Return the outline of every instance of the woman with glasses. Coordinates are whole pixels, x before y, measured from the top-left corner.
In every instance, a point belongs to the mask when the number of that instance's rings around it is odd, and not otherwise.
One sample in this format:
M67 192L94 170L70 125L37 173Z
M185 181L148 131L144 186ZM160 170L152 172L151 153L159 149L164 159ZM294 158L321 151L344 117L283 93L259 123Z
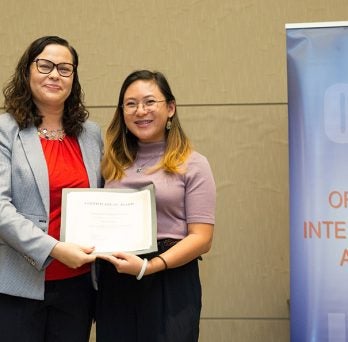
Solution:
M198 341L201 304L201 287L197 260L210 249L212 243L215 206L215 186L211 170L207 159L192 149L189 141L182 129L179 120L174 96L166 79L162 73L144 70L131 73L125 80L120 91L117 109L106 134L106 148L102 164L102 172L105 179L107 188L130 188L137 189L153 183L155 187L156 200L158 252L152 254L139 256L118 251L109 256L100 256L97 262L99 270L97 302L97 341L104 342L114 341L133 342L189 342Z
M101 131L97 125L87 120L89 114L82 101L82 92L78 76L78 56L74 48L64 39L54 36L46 36L33 41L19 60L14 74L3 90L5 100L4 105L6 112L0 116L0 339L4 342L19 341L23 342L56 341L87 342L94 313L95 294L90 277L90 265L95 259L92 246L80 246L59 241L61 220L61 197L63 188L80 187L97 187L101 185L100 164L102 149Z

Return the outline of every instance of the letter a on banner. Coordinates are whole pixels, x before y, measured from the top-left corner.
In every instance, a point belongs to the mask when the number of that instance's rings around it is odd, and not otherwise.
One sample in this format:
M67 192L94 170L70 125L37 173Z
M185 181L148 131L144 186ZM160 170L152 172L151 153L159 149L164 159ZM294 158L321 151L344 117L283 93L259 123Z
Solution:
M286 24L287 51L289 135L290 185L290 311L291 342L346 342L348 337L348 171L348 22L333 22L335 23Z

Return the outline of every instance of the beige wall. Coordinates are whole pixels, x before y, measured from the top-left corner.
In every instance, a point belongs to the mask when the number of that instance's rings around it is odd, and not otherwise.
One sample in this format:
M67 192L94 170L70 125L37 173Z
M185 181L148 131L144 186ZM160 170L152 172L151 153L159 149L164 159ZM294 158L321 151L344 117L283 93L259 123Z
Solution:
M9 78L19 57L30 42L41 35L56 34L66 38L76 47L80 56L80 78L86 94L86 103L93 119L100 123L105 130L112 116L120 84L126 75L135 69L144 68L161 70L167 75L176 96L183 125L198 150L209 158L215 175L218 193L217 219L214 246L201 264L201 271L204 294L200 342L249 342L253 341L281 342L289 340L289 316L287 302L289 291L287 113L285 23L320 21L347 21L348 5L347 0L232 0L165 0L87 0L35 1L0 1L1 24L0 35L0 85Z

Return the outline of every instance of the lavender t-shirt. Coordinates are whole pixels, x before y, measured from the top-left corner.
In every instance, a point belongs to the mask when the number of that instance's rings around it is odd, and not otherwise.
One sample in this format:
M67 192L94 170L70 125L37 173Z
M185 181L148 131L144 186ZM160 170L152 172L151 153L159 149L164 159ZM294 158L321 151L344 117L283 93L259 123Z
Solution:
M159 142L149 144L139 143L139 148L135 162L131 167L127 169L124 177L118 181L110 181L105 184L105 188L131 188L136 189L147 185L153 183L155 187L157 217L158 239L168 238L181 239L187 236L187 223L202 223L215 224L215 216L216 188L210 166L206 158L197 152L193 151L184 165L185 172L181 174L169 174L161 170L148 174L147 169L157 163L164 153L165 146L165 142Z

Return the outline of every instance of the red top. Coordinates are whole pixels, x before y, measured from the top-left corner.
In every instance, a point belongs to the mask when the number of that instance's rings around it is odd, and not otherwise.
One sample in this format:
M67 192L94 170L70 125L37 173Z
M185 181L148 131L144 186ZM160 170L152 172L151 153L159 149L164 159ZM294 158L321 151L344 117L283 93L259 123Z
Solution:
M66 136L62 141L56 140L49 140L40 138L48 169L49 177L50 199L50 209L48 234L58 240L60 239L61 208L62 192L62 188L89 188L89 183L88 176L84 164L80 147L76 138ZM90 271L90 264L86 264L78 269L71 269L60 262L54 259L46 269L46 280L52 280L65 279L86 273Z

